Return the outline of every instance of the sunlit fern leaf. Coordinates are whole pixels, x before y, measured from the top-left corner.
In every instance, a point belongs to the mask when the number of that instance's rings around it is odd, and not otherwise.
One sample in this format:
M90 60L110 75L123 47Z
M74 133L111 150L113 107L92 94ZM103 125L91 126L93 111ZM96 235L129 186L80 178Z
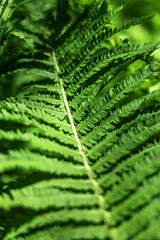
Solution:
M9 0L6 0L3 4L3 0L0 2L2 5L2 6L0 14L0 17L1 19L7 7Z
M147 80L158 76L160 66L153 58L150 64L145 63L143 68L131 75L126 75L125 71L127 67L139 59L145 61L159 46L159 42L136 45L121 40L112 46L107 45L110 38L114 38L116 33L143 22L149 20L151 16L131 20L117 28L112 25L111 20L122 7L113 10L107 1L93 1L90 6L75 11L75 5L71 2L60 0L39 2L35 0L27 2L16 10L9 23L15 28L12 32L13 42L9 39L8 48L1 50L0 75L1 79L10 79L20 87L14 89L12 94L0 102L0 206L0 238L6 240L59 240L63 239L72 240L93 239L97 240L158 239L160 232L159 228L160 204L159 198L160 178L159 174L160 166L160 144L159 140L160 132L160 108L159 103L160 93L159 89L139 96L134 94L135 89L139 88Z

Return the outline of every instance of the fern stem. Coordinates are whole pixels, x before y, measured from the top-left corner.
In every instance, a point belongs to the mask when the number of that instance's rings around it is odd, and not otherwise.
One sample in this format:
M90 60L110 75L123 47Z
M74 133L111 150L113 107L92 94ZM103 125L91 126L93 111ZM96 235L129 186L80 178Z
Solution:
M93 178L92 173L92 171L88 163L87 158L84 152L83 151L81 143L76 130L72 116L67 99L64 87L63 86L63 80L60 76L60 69L57 60L54 50L52 52L52 56L53 60L57 73L59 80L61 90L65 105L68 115L74 135L75 139L78 144L78 148L79 152L82 157L84 162L84 166L87 171L89 179L93 185L95 194L99 201L99 207L102 214L104 218L104 220L108 228L109 221L111 216L109 211L106 211L105 206L105 201L102 195L100 195L98 190L99 188L97 181Z

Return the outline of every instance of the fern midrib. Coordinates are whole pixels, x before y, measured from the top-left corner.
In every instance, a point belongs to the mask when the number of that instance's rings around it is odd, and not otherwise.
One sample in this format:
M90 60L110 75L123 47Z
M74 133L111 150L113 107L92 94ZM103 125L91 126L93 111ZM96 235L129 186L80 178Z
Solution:
M64 102L68 116L74 135L76 141L78 145L78 149L80 154L82 157L84 164L84 166L87 171L90 182L93 184L94 188L94 192L99 201L99 208L101 212L105 222L108 228L109 221L111 216L109 211L106 211L105 206L105 201L103 196L99 193L98 189L99 187L97 181L93 178L92 173L92 171L88 163L87 158L84 152L83 151L81 143L77 133L76 129L71 112L69 106L67 99L65 90L63 86L63 80L60 76L60 70L57 59L55 53L54 49L52 52L52 57L54 65L55 66L58 77L61 90L64 101Z

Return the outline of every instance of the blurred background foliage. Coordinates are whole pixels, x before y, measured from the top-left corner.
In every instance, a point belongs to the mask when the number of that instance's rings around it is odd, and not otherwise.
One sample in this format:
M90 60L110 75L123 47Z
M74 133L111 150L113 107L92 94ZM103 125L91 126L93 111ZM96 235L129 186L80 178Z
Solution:
M0 21L0 100L4 99L10 96L16 92L17 88L27 81L28 78L33 78L33 76L18 73L13 74L13 71L18 68L26 68L25 64L22 65L19 60L27 57L32 58L37 55L38 59L39 49L43 46L43 42L46 38L48 41L50 34L50 28L53 23L56 17L56 6L52 3L57 1L49 0L45 0L41 1L37 0L31 1L33 0L2 0L0 3L0 13L4 5L7 1L7 7ZM48 19L51 15L53 19L52 24ZM35 25L33 30L31 28L30 21ZM49 45L45 48L43 47L44 55ZM49 22L44 24L44 19ZM54 11L50 12L51 7ZM39 26L38 22L42 22ZM24 31L20 30L24 28ZM62 2L61 0L58 2ZM38 36L37 38L36 33Z
M30 0L10 0L7 8L0 22L0 30L1 28L0 36L1 40L0 49L0 99L3 99L9 96L15 92L18 86L20 86L25 79L21 80L23 76L20 75L13 78L9 74L5 74L6 71L12 71L14 68L14 62L16 62L17 56L22 56L27 54L31 56L36 53L35 50L37 46L40 47L41 43L39 39L32 39L32 35L23 33L19 31L21 24L25 25L25 28L29 30L29 19L32 21L37 20L42 21L46 12L50 10L50 5L54 2L51 0L45 0L41 1L37 0L32 1ZM160 41L160 1L154 0L110 0L112 5L111 9L121 5L125 5L124 9L116 15L112 21L113 26L111 25L106 27L115 27L119 26L124 22L135 17L145 16L155 14L155 15L149 22L133 27L126 31L122 31L111 38L104 47L108 49L112 48L117 45L123 45L125 41L128 41L135 44L141 44L152 41ZM65 17L67 23L68 18L75 19L79 14L84 12L87 7L95 1L93 0L59 0L58 4L62 6L62 11L67 13L60 17ZM114 79L113 79L108 87L112 87L114 85L121 79L134 73L146 65L153 60L160 62L160 50L156 50L149 59L144 59L138 60L125 69ZM159 75L156 75L150 79L147 79L143 84L130 95L130 100L142 95L147 92L150 92L159 88L160 90ZM53 21L48 29L44 25L44 30L46 33L46 39L49 39L51 29L54 21L57 17L57 12L47 12L53 15ZM4 30L3 26L6 20L12 13L10 20L7 23ZM57 32L64 26L57 26ZM24 12L29 14L26 19ZM23 2L23 5L19 6L18 5ZM5 41L3 37L7 37ZM1 4L0 9L1 11L2 6ZM18 21L14 19L19 19ZM100 1L102 0L95 0Z
M156 41L160 40L160 1L154 0L133 0L135 1L129 0L126 1L122 0L112 0L110 1L113 5L114 6L118 6L124 4L126 5L124 9L119 13L118 13L116 18L114 20L114 24L119 25L122 21L133 18L134 17L139 17L148 15L155 14L155 15L150 21L140 25L133 27L126 31L128 35L130 38L130 40L138 43L142 43L150 41Z

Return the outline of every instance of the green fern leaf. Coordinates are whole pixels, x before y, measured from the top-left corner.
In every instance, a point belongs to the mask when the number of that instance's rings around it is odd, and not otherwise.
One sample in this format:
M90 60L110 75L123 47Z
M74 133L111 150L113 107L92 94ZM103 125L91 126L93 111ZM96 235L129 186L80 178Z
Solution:
M42 2L35 0L35 2L29 1L16 2L11 4L14 10L10 12L4 25L13 28L10 32L6 48L1 48L0 76L3 81L9 81L8 88L12 83L14 91L0 102L0 219L0 238L6 240L59 240L63 239L70 240L94 239L96 240L159 239L159 229L160 203L159 198L160 178L159 174L160 166L160 144L159 140L160 132L160 109L159 105L160 91L158 90L137 96L134 92L147 80L158 76L160 68L159 64L151 55L159 46L159 42L148 43L141 45L137 45L115 40L113 45L108 42L120 31L149 20L152 16L133 19L117 28L112 25L111 20L123 6L113 10L107 1L69 1L46 0ZM146 61L143 68L129 76L125 74L125 69L137 60ZM9 1L0 1L2 3L1 14L2 18Z

